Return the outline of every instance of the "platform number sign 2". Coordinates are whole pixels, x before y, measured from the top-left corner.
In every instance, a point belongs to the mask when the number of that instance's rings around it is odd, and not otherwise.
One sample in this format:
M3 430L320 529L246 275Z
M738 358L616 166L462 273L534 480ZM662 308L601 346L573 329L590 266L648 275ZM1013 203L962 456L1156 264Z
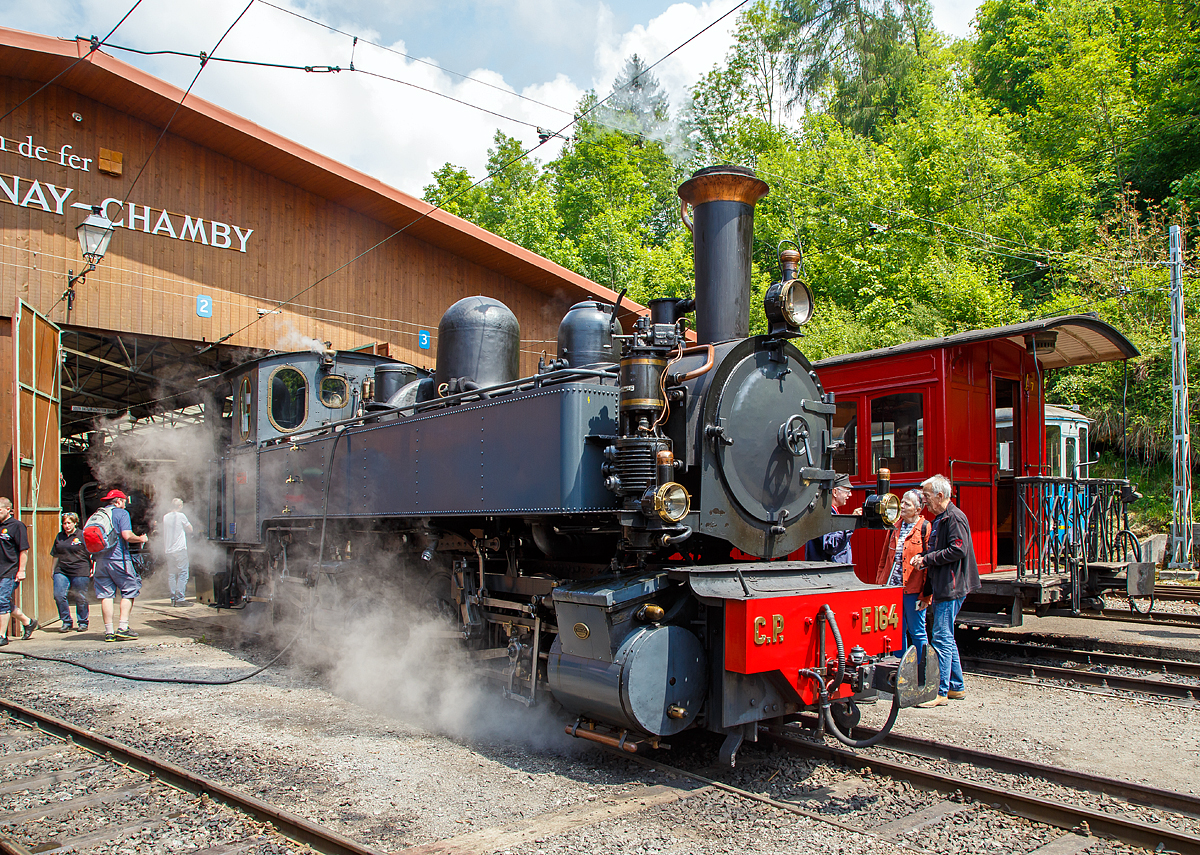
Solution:
M196 299L196 313L199 317L208 318L212 318L213 308L213 301L211 296L205 295L198 295Z
M419 349L430 349L430 332L422 329L418 334Z

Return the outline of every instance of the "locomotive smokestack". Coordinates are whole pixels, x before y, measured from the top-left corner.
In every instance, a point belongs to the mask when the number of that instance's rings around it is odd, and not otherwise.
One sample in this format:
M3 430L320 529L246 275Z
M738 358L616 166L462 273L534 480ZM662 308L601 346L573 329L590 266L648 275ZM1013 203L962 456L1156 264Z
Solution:
M684 221L693 232L697 343L702 344L747 337L749 330L749 309L753 216L755 203L769 193L769 187L749 168L734 166L717 166L699 170L679 188L678 194L685 205L691 205L693 210L691 222L684 209Z

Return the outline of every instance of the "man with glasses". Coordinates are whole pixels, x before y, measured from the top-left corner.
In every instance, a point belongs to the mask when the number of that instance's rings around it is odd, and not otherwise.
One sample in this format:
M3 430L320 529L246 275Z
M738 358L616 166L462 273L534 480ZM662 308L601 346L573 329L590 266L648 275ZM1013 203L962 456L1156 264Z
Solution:
M981 587L969 523L964 513L951 502L952 487L948 479L939 474L922 482L921 491L927 505L937 515L932 522L924 553L912 557L910 564L916 568L926 568L927 574L923 595L932 597L933 646L938 656L940 679L938 697L918 705L925 708L945 705L949 699L962 699L966 697L960 658L955 639L956 618L967 596Z

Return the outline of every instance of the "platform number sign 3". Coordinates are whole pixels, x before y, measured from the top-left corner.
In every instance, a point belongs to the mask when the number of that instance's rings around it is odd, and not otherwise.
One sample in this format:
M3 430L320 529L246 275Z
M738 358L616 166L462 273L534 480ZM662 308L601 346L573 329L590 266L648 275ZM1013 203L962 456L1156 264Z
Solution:
M418 334L419 349L430 349L430 332L422 329Z
M213 308L213 301L211 296L205 295L198 295L196 299L196 313L199 317L208 318L212 318Z

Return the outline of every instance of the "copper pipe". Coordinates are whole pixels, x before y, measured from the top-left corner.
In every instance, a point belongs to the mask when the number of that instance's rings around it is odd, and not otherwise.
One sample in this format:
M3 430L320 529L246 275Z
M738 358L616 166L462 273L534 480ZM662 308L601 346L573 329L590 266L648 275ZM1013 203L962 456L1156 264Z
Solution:
M637 753L639 744L635 741L627 741L624 735L620 738L587 729L583 729L577 724L566 726L565 732L569 735L585 739L630 753Z
M677 385L697 378L713 368L715 357L715 349L710 343L687 348L682 351L679 358L703 351L707 351L707 361L700 367L682 375L671 375L668 385Z

